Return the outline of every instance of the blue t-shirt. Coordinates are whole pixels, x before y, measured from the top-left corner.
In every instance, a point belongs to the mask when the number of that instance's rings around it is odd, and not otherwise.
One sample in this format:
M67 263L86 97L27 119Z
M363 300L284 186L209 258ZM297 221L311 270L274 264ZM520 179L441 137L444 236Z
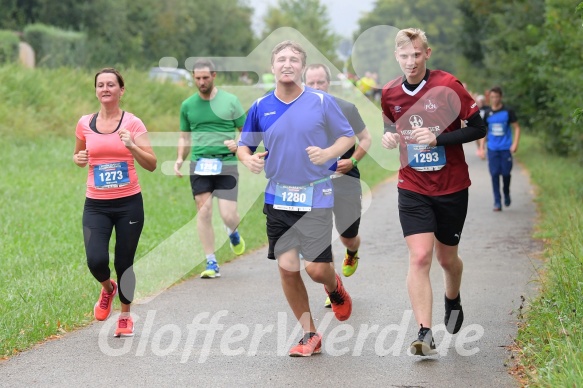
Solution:
M324 149L330 147L340 136L353 137L354 131L331 95L305 86L304 91L292 102L284 103L271 92L255 101L248 113L238 145L247 146L254 152L262 141L268 154L265 160L265 174L269 180L265 193L265 204L273 204L276 184L303 186L314 183L312 208L329 208L334 206L332 184L329 178L336 160L331 160L321 165L315 165L309 159L306 148L310 146L316 146Z
M513 110L503 106L500 110L493 111L495 110L490 109L485 112L485 120L488 126L487 141L487 146L489 150L496 151L505 151L510 150L512 143L512 129L511 124L517 122L516 116Z

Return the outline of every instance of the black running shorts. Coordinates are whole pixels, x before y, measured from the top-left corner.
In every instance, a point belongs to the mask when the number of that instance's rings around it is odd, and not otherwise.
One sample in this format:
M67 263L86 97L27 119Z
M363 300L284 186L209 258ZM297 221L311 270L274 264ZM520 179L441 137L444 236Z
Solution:
M425 233L434 233L437 240L446 245L455 246L459 244L467 212L468 202L468 190L467 188L458 192L441 196L429 196L398 188L398 204L400 221L404 237L416 234Z
M341 236L345 238L353 238L357 236L359 231L360 219L362 207L361 204L361 194L346 195L339 195L335 193L334 202L334 213L336 229Z
M269 243L268 254L268 259L275 259L282 254L295 248L301 253L305 260L312 262L333 262L331 245L332 233L332 209L313 209L307 212L279 210L273 208L273 205L265 204L263 212L267 217L266 226Z
M190 180L193 197L199 194L206 193L211 193L215 197L232 201L237 201L238 193L238 177L239 177L237 165L223 165L222 170L220 175L198 175L194 173L196 166L196 162L191 162L190 167Z
M344 176L332 180L334 187L334 207L333 209L336 229L341 236L345 238L353 238L357 236L359 231L360 220L362 209L362 192L360 179L349 176Z

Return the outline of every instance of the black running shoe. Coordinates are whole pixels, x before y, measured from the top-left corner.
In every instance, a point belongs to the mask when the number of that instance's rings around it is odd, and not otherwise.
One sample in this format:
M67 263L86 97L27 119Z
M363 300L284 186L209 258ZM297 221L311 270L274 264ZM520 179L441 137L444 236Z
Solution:
M431 329L429 328L425 328L422 324L418 334L418 338L411 343L409 350L411 355L424 356L433 355L437 353Z
M464 318L463 310L461 304L460 293L457 298L453 300L451 300L445 297L445 314L444 321L446 328L449 333L454 334L458 333L461 328ZM450 323L450 317L456 320Z

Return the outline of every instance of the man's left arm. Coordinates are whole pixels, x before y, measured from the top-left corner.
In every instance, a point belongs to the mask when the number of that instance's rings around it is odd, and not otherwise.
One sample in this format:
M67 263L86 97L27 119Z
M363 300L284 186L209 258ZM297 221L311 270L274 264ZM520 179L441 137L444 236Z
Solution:
M468 143L485 137L487 133L487 126L479 113L479 109L475 101L465 88L462 83L457 80L449 85L451 92L446 94L450 102L450 106L453 110L457 110L458 118L465 122L466 126L453 131L441 134L437 136L435 145L441 146Z
M370 133L366 127L362 131L356 134L356 138L358 139L358 144L351 158L349 159L342 159L337 162L337 172L345 174L351 170L355 166L363 159L370 147L372 141Z
M233 112L233 124L237 131L235 131L233 140L225 140L224 143L231 153L237 153L238 144L241 132L247 116L238 98L234 97L232 102Z
M242 131L242 127L238 127L236 132L235 133L235 139L233 140L225 140L224 143L227 148L228 148L230 152L235 153L237 152L238 146L238 138L241 136L239 135Z
M364 128L360 133L356 134L358 140L358 144L356 149L354 153L353 152L353 156L359 163L368 151L371 145L372 141L371 135L367 128Z
M510 124L512 126L514 130L513 141L512 145L510 149L511 153L516 153L518 149L520 136L520 127L517 121Z
M466 143L483 138L487 133L487 127L480 115L479 112L475 112L467 121L467 126L454 131L452 131L445 133L441 133L436 139L436 145L440 146Z

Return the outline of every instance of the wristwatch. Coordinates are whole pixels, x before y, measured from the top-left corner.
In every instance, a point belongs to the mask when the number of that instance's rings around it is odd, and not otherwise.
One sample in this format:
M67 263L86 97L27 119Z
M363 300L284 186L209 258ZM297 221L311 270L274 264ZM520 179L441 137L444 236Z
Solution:
M358 163L358 160L356 158L352 157L349 159L351 160L354 167L356 167Z

